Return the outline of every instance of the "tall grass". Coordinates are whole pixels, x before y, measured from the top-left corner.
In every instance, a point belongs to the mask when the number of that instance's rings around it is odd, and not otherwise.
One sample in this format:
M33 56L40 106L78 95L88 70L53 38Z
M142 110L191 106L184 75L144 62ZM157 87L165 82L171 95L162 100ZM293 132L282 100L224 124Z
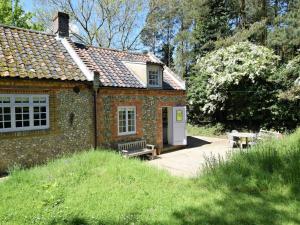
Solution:
M225 185L238 191L247 191L256 193L270 189L279 185L286 185L296 192L300 192L300 128L293 134L280 141L276 140L270 140L260 143L256 146L248 150L243 150L237 153L233 153L228 160L217 158L211 158L207 160L204 179L212 185L219 186Z

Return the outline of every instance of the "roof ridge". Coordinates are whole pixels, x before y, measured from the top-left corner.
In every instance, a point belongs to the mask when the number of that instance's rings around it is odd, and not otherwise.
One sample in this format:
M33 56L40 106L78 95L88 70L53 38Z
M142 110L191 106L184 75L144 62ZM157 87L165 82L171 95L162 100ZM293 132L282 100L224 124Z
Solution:
M141 55L143 56L147 56L147 54L145 53L140 52L136 52L125 50L121 50L113 48L102 47L98 47L91 45L86 45L87 47L91 47L93 48L107 50L111 51L120 52L131 54Z
M44 34L42 35L56 36L55 34L47 33L43 31L38 31L30 29L22 28L14 26L3 24L0 23L0 27L6 28L19 30L26 31L33 33Z

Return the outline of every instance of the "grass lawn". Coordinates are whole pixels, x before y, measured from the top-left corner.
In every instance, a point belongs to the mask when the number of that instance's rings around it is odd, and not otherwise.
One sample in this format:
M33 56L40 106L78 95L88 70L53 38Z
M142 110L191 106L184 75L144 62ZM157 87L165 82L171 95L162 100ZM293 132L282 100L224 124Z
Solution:
M166 173L146 165L138 160L129 160L107 151L95 151L80 153L68 158L60 159L43 166L27 170L15 170L9 179L0 183L0 224L26 225L31 224L124 224L220 224L224 225L241 224L260 224L265 225L300 224L300 129L298 132L286 138L282 141L272 141L258 146L250 152L244 152L233 155L228 162L212 158L208 163L208 168L202 176L194 179L188 179L173 177Z

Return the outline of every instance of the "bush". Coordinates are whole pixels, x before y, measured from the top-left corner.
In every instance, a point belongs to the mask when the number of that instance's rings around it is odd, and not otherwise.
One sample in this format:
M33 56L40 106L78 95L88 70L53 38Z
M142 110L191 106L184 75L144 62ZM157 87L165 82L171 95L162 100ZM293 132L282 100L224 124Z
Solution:
M187 129L188 135L195 136L219 136L224 134L224 127L222 124L218 123L215 125L208 125L200 126L188 124L187 127Z

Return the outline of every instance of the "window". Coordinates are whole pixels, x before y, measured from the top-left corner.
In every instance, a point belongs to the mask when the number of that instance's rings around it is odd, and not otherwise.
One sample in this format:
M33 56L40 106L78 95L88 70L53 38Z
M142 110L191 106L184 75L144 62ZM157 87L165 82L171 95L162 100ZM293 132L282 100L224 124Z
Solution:
M21 131L28 130L32 130L45 129L49 128L49 110L48 95L18 95L20 94L12 95L8 95L0 94L0 132Z
M176 121L178 122L182 122L183 120L183 110L176 110Z
M118 110L118 133L119 135L134 134L136 133L136 108L134 107L119 107Z
M160 86L159 77L159 71L157 70L149 70L148 73L148 82L149 86L154 87L158 87Z

